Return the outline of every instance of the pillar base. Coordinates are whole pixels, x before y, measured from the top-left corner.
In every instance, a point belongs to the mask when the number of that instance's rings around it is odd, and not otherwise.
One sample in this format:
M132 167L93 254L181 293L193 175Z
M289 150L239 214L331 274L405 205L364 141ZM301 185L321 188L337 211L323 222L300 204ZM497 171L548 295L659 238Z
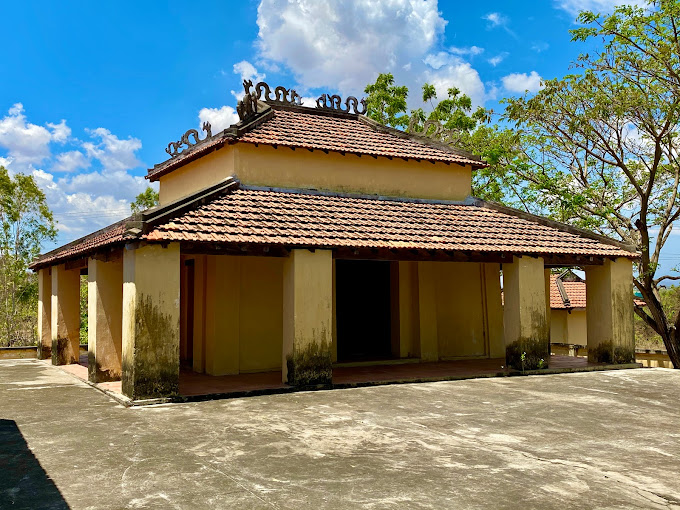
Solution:
M44 360L46 359L50 359L50 361L52 357L52 353L51 346L43 346L39 345L38 348L37 355L38 359Z
M51 357L53 365L65 365L78 363L79 359L79 342L78 344L77 351L78 355L74 354L71 340L63 337L59 337L55 340L53 340L53 349L51 349Z
M117 381L121 380L121 372L102 368L100 364L97 364L96 357L92 352L88 352L88 381L95 383Z
M588 361L596 363L617 364L625 364L635 362L635 349L627 346L614 345L612 341L602 342L595 346L588 349Z
M316 343L310 343L302 350L296 350L291 354L287 355L286 360L288 375L288 384L296 386L307 386L328 385L332 385L332 355L330 347L326 341L320 344Z
M544 340L520 339L506 346L506 362L509 367L518 370L532 370L548 368L549 364L550 352L549 345Z

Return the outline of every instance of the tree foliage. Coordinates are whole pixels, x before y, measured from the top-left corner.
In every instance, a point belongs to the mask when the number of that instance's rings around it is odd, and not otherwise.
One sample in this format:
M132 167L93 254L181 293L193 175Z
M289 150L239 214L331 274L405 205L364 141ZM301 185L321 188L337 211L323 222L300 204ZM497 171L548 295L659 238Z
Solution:
M366 99L367 103L367 110L366 115L370 118L382 124L397 128L399 127L403 128L407 126L409 118L406 114L408 89L406 86L394 86L394 76L390 73L379 75L375 83L366 86L365 91L368 95Z
M32 176L18 174L11 176L5 168L0 165L0 313L1 343L9 346L34 343L35 337L35 311L37 307L37 278L28 271L28 265L33 258L39 254L42 242L56 239L56 231L53 216L47 205L44 193L39 189Z
M558 219L608 235L635 246L642 253L635 284L647 304L647 308L636 307L636 312L662 339L675 366L680 368L680 309L669 316L661 303L658 284L674 276L657 274L660 253L680 215L678 188L680 177L678 126L680 119L680 40L676 23L680 18L680 3L676 0L663 0L648 8L620 6L607 16L582 11L577 20L585 26L571 31L574 41L603 40L601 47L592 54L581 55L575 66L576 72L561 79L548 80L535 96L507 100L506 118L515 123L523 138L523 147L529 165L517 175L539 207Z
M148 186L145 191L137 195L135 199L131 204L131 213L136 214L159 204L159 193L152 188Z
M392 74L381 74L374 84L367 85L366 92L370 93L367 104L367 115L378 122L398 128L407 128L411 132L432 135L438 125L443 129L439 133L439 140L453 147L483 158L490 166L473 172L472 193L476 197L526 209L529 207L515 182L513 168L518 165L526 165L520 149L520 140L516 133L491 123L492 112L481 107L474 109L469 97L456 88L449 88L446 98L439 100L434 85L425 82L422 87L423 106L407 113L408 87L394 85Z

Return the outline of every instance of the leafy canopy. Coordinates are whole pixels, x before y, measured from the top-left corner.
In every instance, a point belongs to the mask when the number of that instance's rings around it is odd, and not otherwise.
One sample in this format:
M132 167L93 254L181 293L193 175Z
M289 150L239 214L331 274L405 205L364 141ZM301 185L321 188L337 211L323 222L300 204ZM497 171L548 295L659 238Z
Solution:
M680 173L678 126L680 118L680 48L677 21L680 17L680 1L661 0L647 7L619 6L608 16L583 11L577 20L584 26L571 31L574 41L602 40L600 48L592 54L581 54L575 66L576 72L563 78L546 81L542 90L534 96L507 100L506 119L515 123L523 139L523 149L529 165L517 176L540 208L558 219L612 236L635 246L642 254L635 283L647 304L646 310L636 307L637 314L663 338L672 361L680 368L680 310L669 318L660 301L658 287L660 281L678 277L656 274L662 249L680 215L678 196Z
M32 343L35 339L34 322L34 315L37 304L37 278L28 272L28 263L40 253L41 246L44 241L52 241L56 239L56 230L53 216L47 205L44 193L40 190L32 176L17 174L12 177L5 168L0 165L0 338L0 342L9 345Z
M145 191L137 195L134 201L130 205L132 214L136 214L159 204L159 193L152 188L148 186Z
M524 208L523 198L514 185L512 169L517 165L525 164L520 157L519 139L514 132L491 124L492 112L481 107L474 109L469 97L456 88L448 89L446 98L439 100L434 85L425 82L422 87L422 96L423 106L407 113L408 88L404 86L395 86L392 74L380 74L375 83L366 87L369 97L367 103L367 115L374 120L393 127L402 128L408 127L408 131L414 133L426 132L431 135L437 130L441 142L483 158L490 166L486 168L477 170L473 173L472 194L477 197Z

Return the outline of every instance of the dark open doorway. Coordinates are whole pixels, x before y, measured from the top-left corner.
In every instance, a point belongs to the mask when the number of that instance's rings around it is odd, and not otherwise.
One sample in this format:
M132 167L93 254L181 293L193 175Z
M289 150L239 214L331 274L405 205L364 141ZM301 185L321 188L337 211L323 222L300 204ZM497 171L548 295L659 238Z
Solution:
M392 357L391 332L391 284L390 263L385 261L336 260L336 313L338 362L387 359Z

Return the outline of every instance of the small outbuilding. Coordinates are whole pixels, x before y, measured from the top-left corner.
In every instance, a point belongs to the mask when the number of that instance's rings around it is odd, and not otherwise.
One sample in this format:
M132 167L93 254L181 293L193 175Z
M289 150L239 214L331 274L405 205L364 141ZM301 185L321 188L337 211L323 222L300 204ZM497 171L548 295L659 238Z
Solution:
M57 364L74 363L78 358L80 274L88 274L89 326L89 374L92 381L122 379L122 393L134 399L177 395L181 369L215 376L277 371L284 383L303 386L332 383L334 367L343 362L374 363L494 359L515 368L547 366L550 353L550 267L576 266L586 270L589 317L586 325L590 360L634 360L632 262L638 256L631 247L592 233L471 197L472 173L486 165L481 159L430 138L385 127L367 118L357 99L323 95L314 108L300 105L298 95L279 86L272 94L266 84L245 84L245 99L239 103L240 122L215 135L206 123L203 136L193 129L168 147L169 159L149 169L147 179L160 184L160 205L40 256L30 265L39 275L39 331L41 356ZM505 306L501 305L501 270L505 288Z

